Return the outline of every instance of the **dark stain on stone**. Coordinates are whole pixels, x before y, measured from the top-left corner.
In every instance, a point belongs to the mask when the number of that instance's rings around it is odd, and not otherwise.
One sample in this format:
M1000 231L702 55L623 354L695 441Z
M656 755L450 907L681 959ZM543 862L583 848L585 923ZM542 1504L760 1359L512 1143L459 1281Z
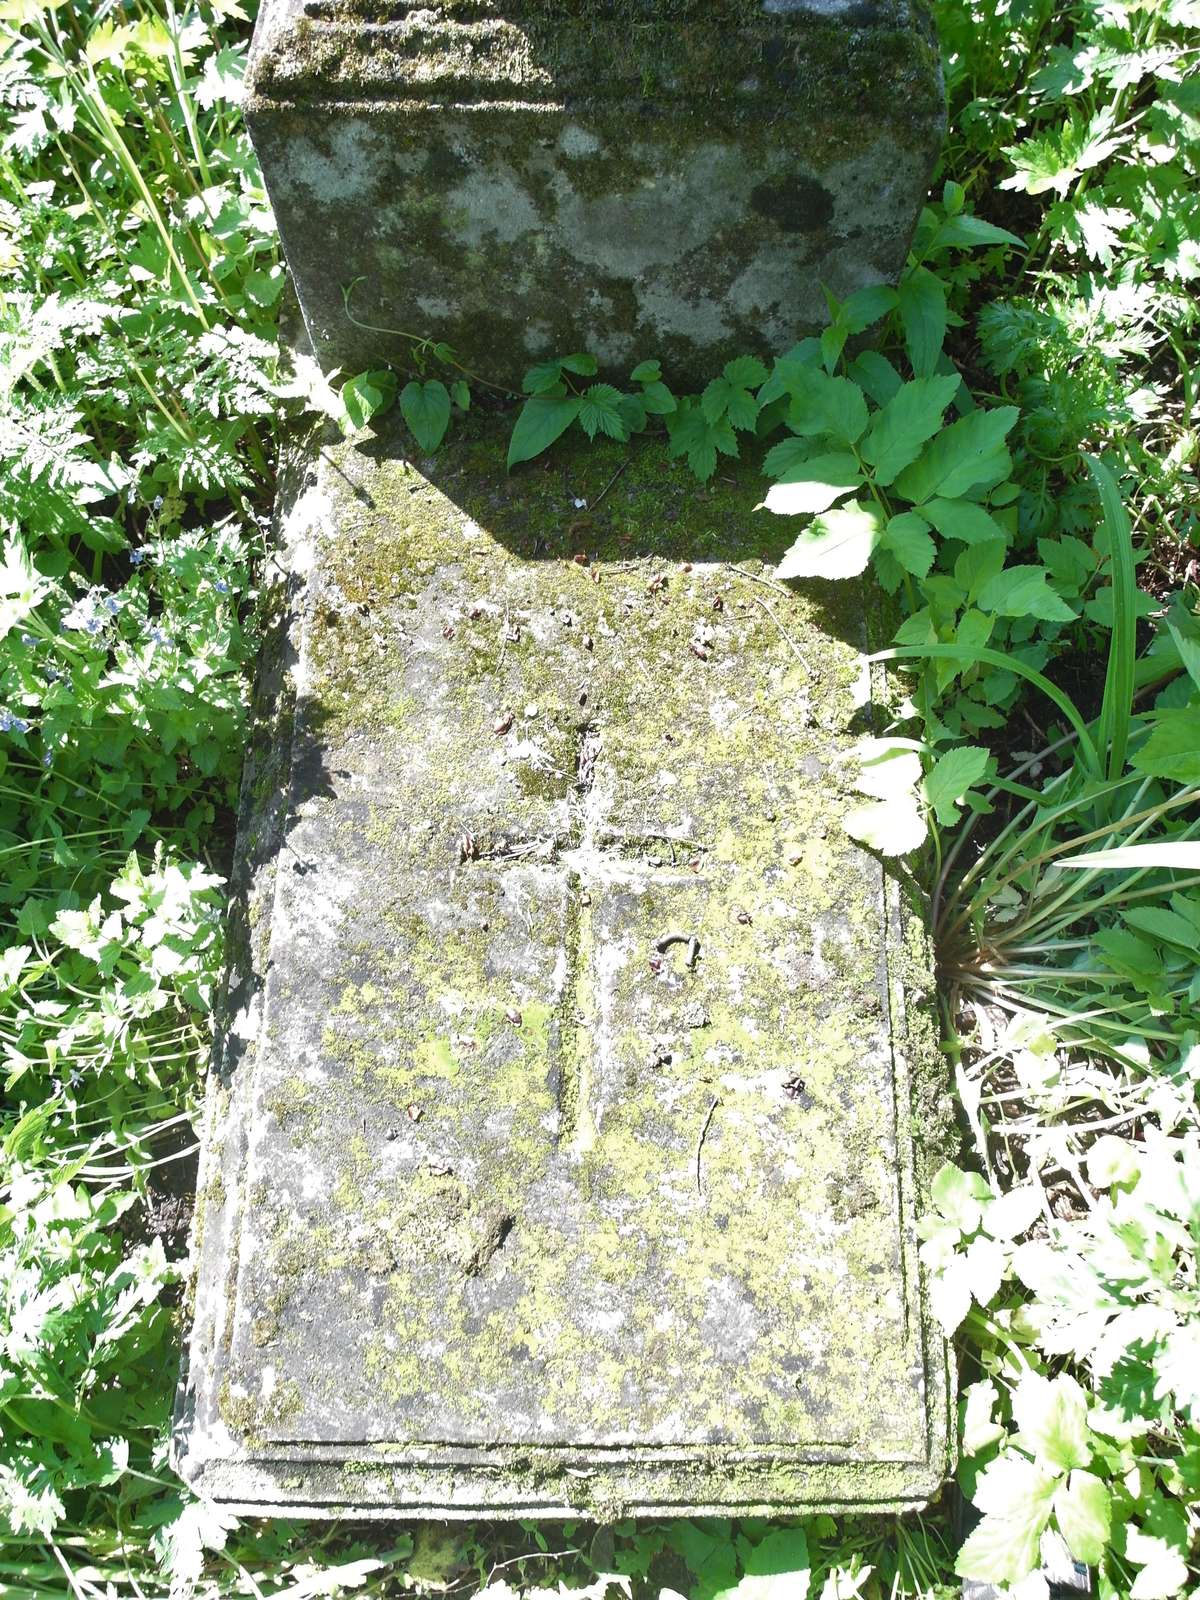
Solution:
M828 225L833 218L835 206L832 195L816 180L801 175L770 183L760 183L752 189L750 199L753 210L770 219L783 231L789 233L813 232Z

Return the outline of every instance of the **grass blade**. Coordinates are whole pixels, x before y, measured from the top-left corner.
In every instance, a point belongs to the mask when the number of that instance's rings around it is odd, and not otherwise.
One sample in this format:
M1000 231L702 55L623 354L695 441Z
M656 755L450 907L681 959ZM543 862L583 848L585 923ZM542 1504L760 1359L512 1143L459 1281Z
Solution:
M1113 602L1113 624L1098 733L1099 750L1107 752L1107 773L1111 780L1124 770L1134 691L1136 612L1136 578L1131 526L1115 479L1109 468L1095 456L1084 457L1099 494L1109 544Z
M1143 869L1155 867L1200 872L1200 842L1172 841L1128 846L1061 859L1058 866L1093 870L1110 869Z

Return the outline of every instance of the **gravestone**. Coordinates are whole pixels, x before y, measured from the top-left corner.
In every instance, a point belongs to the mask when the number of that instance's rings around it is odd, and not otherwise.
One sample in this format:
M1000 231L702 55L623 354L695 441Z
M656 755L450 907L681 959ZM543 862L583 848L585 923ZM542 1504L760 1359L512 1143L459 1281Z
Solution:
M945 115L936 39L922 0L429 0L264 0L250 60L245 108L312 342L324 365L354 373L382 363L411 364L412 337L448 341L468 369L515 388L531 360L588 349L614 377L653 356L676 385L706 382L733 354L780 352L827 322L826 288L837 297L899 276L941 141Z
M279 562L291 579L244 789L227 1026L209 1095L198 1205L195 1322L175 1444L180 1468L199 1492L250 1513L480 1517L893 1510L928 1500L948 1468L946 1354L928 1319L916 1252L913 1108L939 1071L927 1019L907 1001L931 980L878 866L838 825L854 776L847 749L871 717L862 661L871 602L857 584L787 590L766 577L794 530L753 506L762 489L748 468L709 490L650 448L566 446L549 465L502 477L503 428L474 419L423 473L388 430L321 451L285 519Z

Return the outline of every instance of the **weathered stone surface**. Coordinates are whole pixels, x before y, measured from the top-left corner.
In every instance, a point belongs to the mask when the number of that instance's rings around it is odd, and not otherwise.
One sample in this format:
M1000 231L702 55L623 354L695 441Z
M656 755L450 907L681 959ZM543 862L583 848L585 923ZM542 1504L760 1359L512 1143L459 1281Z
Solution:
M325 363L356 371L388 360L409 366L412 344L394 331L449 341L466 365L494 381L516 385L531 359L589 348L614 375L653 355L675 381L704 381L733 353L780 351L827 321L823 285L838 296L898 276L943 132L944 114L938 53L923 0L547 0L450 0L417 6L382 0L264 0L252 52L246 110L314 346Z
M424 477L379 442L331 448L290 519L284 561L295 581L294 660L254 754L241 837L250 915L233 955L231 1025L210 1097L202 1180L196 1319L179 1445L184 1473L205 1493L243 1507L407 1515L561 1515L905 1506L934 1493L946 1469L945 1350L925 1319L913 1234L912 1080L931 1070L926 1020L903 1007L904 980L928 986L919 951L905 947L880 871L839 829L850 728L862 720L863 594L834 589L841 611L752 578L790 532L739 483L707 491L650 453L576 452L505 482L494 475L504 432L481 422Z

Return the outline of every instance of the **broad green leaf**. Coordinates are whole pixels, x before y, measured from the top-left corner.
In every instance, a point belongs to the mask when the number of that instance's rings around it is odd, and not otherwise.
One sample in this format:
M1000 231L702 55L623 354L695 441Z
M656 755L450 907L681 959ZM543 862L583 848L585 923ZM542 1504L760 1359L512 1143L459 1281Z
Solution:
M1041 1536L1049 1521L1057 1479L1023 1457L1011 1451L1000 1455L986 1466L976 1482L974 1502L985 1514L980 1524L961 1549L954 1568L958 1575L996 1583L1015 1583L1029 1574L1039 1563Z
M943 430L926 445L920 457L900 474L895 485L897 492L917 505L934 498L952 499L999 484L1008 475L1011 459L1003 441L1016 422L1019 414L1016 407L1008 406L989 410L976 410Z
M887 405L901 386L902 379L894 365L878 351L867 350L860 353L850 365L847 374L879 406Z
M880 547L890 553L904 570L922 579L929 573L936 555L936 545L922 516L914 512L903 512L889 518Z
M868 418L866 402L861 390L846 378L831 378L818 369L806 368L797 377L793 401L788 414L788 424L796 433L810 437L828 436L838 444L853 445L866 429Z
M852 501L845 506L833 508L819 515L785 555L776 572L778 578L824 577L832 580L854 576L863 572L882 533L881 515L875 507Z
M723 376L732 386L746 389L756 388L766 382L768 375L768 370L762 362L755 357L741 356L730 361L723 367Z
M385 410L395 396L396 382L394 374L384 368L360 374L347 381L340 390L340 397L346 415L353 429L357 430L366 426L373 416Z
M990 1237L1009 1242L1024 1233L1043 1215L1042 1197L1038 1184L1027 1184L1009 1190L991 1201L984 1210L983 1227Z
M826 510L851 490L861 486L862 478L854 457L847 452L809 458L796 466L784 482L772 486L762 504L771 511L786 515L803 514L814 515Z
M405 421L422 449L432 454L444 438L451 414L451 399L445 384L438 380L429 380L422 384L412 381L400 393L400 408Z
M1173 911L1159 906L1135 906L1125 910L1123 918L1126 924L1164 943L1177 946L1194 956L1200 956L1200 936L1195 923Z
M947 218L939 226L930 243L931 251L951 246L964 247L1003 243L1020 245L1024 242L1019 236L973 215L961 214Z
M846 832L853 838L889 856L906 854L920 847L927 835L927 826L914 793L907 792L888 799L854 807L846 812L843 821Z
M1024 1372L1012 1397L1013 1414L1023 1441L1035 1452L1038 1462L1054 1470L1063 1472L1088 1465L1092 1454L1087 1420L1087 1397L1075 1379L1063 1373L1050 1380L1034 1372Z
M917 379L931 375L941 350L946 330L946 308L945 289L941 279L924 267L918 266L906 274L899 285L899 312L911 365Z
M1017 565L1003 570L985 583L979 591L977 602L982 610L1013 617L1033 616L1046 621L1073 621L1076 613L1049 585L1046 569L1031 565Z
M648 413L654 415L668 415L676 410L677 400L665 384L656 380L646 384L641 397Z
M975 601L981 589L1001 572L1007 551L1006 543L1002 540L994 539L967 548L957 558L954 568L955 580L971 602Z
M1129 1560L1142 1568L1129 1591L1130 1600L1167 1600L1183 1591L1189 1580L1188 1565L1179 1552L1166 1539L1145 1533L1139 1528L1128 1526L1125 1538L1125 1553Z
M469 385L463 380L456 380L451 387L451 396L454 403L464 412L469 410L471 402L471 395Z
M956 374L946 377L923 378L904 384L882 409L875 414L861 446L863 456L875 469L876 482L884 486L891 484L902 469L915 459L922 445L940 428L943 414L961 382Z
M1179 596L1175 596L1165 619L1169 633L1177 648L1184 666L1195 685L1200 689L1200 622L1184 604Z
M1149 738L1130 756L1130 765L1136 770L1149 775L1186 783L1200 783L1200 708L1188 708L1169 711L1159 716Z
M630 374L631 381L646 384L657 383L662 377L662 369L659 361L652 359L639 363Z
M622 395L614 386L607 384L593 384L582 395L577 418L590 440L599 432L621 441L628 440L629 431L623 418L621 408Z
M1007 541L1008 535L998 522L982 507L971 501L935 497L922 505L921 512L944 538L956 539L968 545L983 543L999 538Z
M743 1575L733 1587L718 1591L713 1600L806 1600L811 1578L807 1541L802 1528L780 1528L769 1532L754 1546L744 1537L738 1539L738 1551L742 1558Z
M593 376L597 373L598 367L597 359L594 355L587 353L576 353L562 358L559 364L561 368L574 374L582 376Z
M519 415L510 440L507 457L508 468L537 456L559 437L577 417L582 401L576 396L540 394L532 396L524 405Z
M854 292L841 304L837 319L843 323L851 335L856 335L886 316L897 304L898 298L896 291L887 284L874 284Z
M562 382L562 364L556 360L534 364L525 372L522 383L522 388L525 393L533 395L548 393L558 388Z
M924 782L924 794L940 825L944 827L953 826L959 819L958 804L969 789L983 776L989 757L988 751L980 746L968 745L952 749L939 757Z

